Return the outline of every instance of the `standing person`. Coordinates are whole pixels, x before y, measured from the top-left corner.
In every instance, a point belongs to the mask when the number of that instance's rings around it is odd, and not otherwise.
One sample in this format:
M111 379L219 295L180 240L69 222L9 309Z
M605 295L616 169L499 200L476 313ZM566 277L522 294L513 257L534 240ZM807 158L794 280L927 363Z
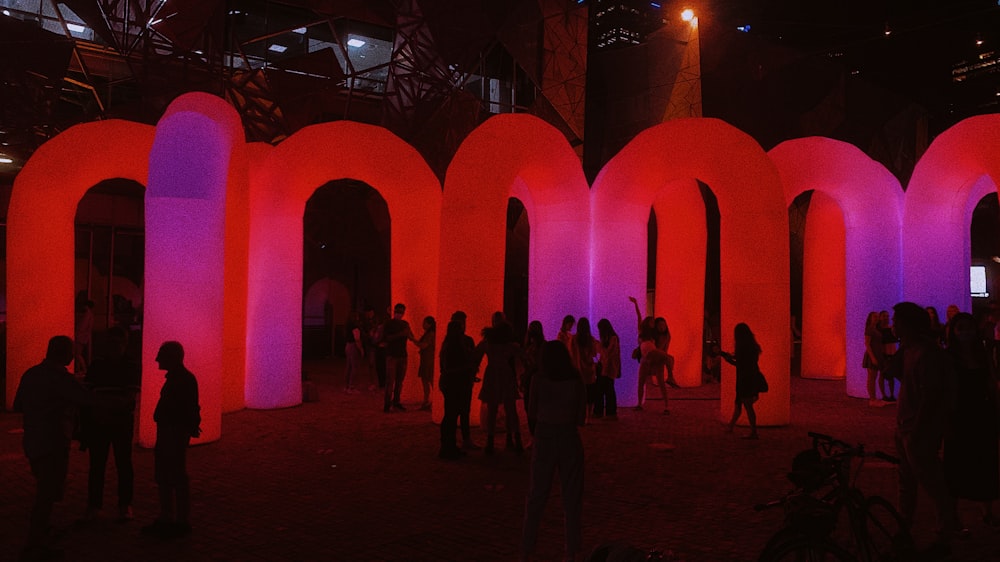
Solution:
M638 403L635 410L643 410L647 380L652 377L657 383L660 389L664 405L663 414L667 416L670 412L668 406L668 398L664 376L664 372L669 356L656 347L656 328L652 317L642 318L636 297L629 296L629 300L634 304L638 324L639 358L638 386L637 391Z
M520 386L522 391L525 409L530 400L531 385L534 378L540 369L541 361L541 353L543 345L546 341L544 336L543 327L540 321L534 320L529 323L525 339L524 350L524 370ZM528 418L529 430L533 432L533 420Z
M599 333L598 348L600 360L599 364L600 368L597 377L597 389L594 410L595 417L601 417L605 412L609 420L617 420L617 399L615 387L615 380L621 377L621 367L620 344L618 336L608 319L603 318L597 323Z
M366 306L363 314L360 319L361 343L361 347L366 360L370 383L368 391L373 391L384 386L384 365L378 368L376 358L376 348L375 337L380 325L375 316L375 309L371 306ZM373 382L371 377L373 373L376 378Z
M107 331L109 350L107 355L94 360L89 369L84 382L87 388L99 393L118 397L122 403L122 407L111 409L90 409L85 411L85 432L89 454L88 505L85 519L90 520L96 517L102 507L107 460L109 452L113 450L118 483L117 487L119 516L120 521L133 520L132 504L134 481L134 473L132 459L135 401L140 385L141 373L138 363L126 355L129 334L122 328L115 326Z
M440 350L440 375L438 387L444 398L444 414L440 427L441 439L440 458L452 460L460 458L462 454L456 443L456 427L458 420L462 418L463 449L479 448L471 442L468 418L470 409L472 390L478 368L473 340L465 334L464 313L456 312L447 326L446 334Z
M467 386L461 386L462 392L459 399L459 424L463 441L462 450L478 450L482 448L471 439L470 417L472 394L474 384L480 382L480 378L476 376L479 371L481 357L477 357L475 352L476 344L472 337L467 334L467 314L460 310L452 314L451 320L460 324L460 336L456 338L469 354L468 359L472 366L471 371L471 383Z
M666 383L673 388L679 388L679 384L676 381L674 375L674 357L669 352L669 347L672 339L666 319L662 317L657 317L654 322L655 332L655 340L656 348L662 352L666 357L664 364L667 376Z
M420 409L427 412L431 409L430 392L433 385L434 360L436 343L436 321L431 315L424 318L422 325L423 332L417 343L419 350L419 357L418 376L421 380L423 391L423 400Z
M950 426L944 441L943 465L951 493L956 497L980 502L983 522L995 527L998 523L993 514L993 504L1000 496L1000 451L998 447L997 406L997 382L991 370L989 354L978 332L973 315L958 312L954 317L948 350L953 359L956 377L956 404L950 418Z
M758 439L755 410L753 405L759 398L761 376L758 364L761 348L749 326L745 323L740 323L735 326L734 333L734 353L721 352L722 357L728 362L736 366L736 394L734 410L726 432L732 433L735 425L741 415L741 409L745 408L751 431L746 439Z
M55 503L63 498L68 470L69 454L75 417L80 406L96 406L95 397L76 381L66 368L74 359L76 350L72 339L67 336L55 336L49 340L45 357L41 363L27 370L20 381L13 404L14 411L23 413L23 448L36 483L36 494L29 521L28 539L22 554L22 559L52 559L62 557L63 551L53 546L47 536L50 518Z
M346 359L345 380L345 393L354 395L357 391L354 385L360 374L364 372L364 366L365 350L362 333L361 317L355 310L349 314L345 329L345 355Z
M876 387L880 369L887 368L882 336L882 332L879 327L879 312L871 311L867 317L864 335L865 341L865 350L862 365L867 371L867 389L869 397L869 406L881 406L885 404L878 399Z
M485 355L487 362L479 395L479 399L487 404L487 418L486 422L487 438L485 454L492 455L494 451L494 438L497 414L500 404L504 405L507 434L506 447L519 453L524 451L519 428L519 420L516 406L518 394L517 385L516 364L520 359L521 351L514 339L513 329L501 311L493 313L491 325L483 330L483 340L476 346L477 362Z
M566 543L566 560L574 560L582 545L582 500L584 480L584 451L577 427L584 424L586 408L586 392L581 377L573 366L570 356L564 345L557 341L544 343L541 355L542 363L527 410L528 417L535 420L529 486L526 502L522 536L522 560L528 560L535 548L541 517L548 498L555 473L559 473L564 512Z
M596 373L597 343L591 332L589 320L585 317L581 317L577 322L577 332L572 338L570 348L570 357L579 373L587 391L588 418L591 414L589 406L595 402L596 382Z
M378 318L375 322L371 335L373 350L373 359L376 373L378 388L385 389L387 385L387 345L384 339L385 324L391 318L383 317Z
M951 337L950 333L952 326L952 321L955 316L960 312L960 308L955 304L951 304L946 307L946 318L944 328L944 337L945 341L950 341Z
M158 489L160 513L154 522L142 528L142 532L163 538L175 538L190 535L190 487L186 464L186 453L191 439L200 436L200 410L197 378L184 365L184 348L178 341L167 341L162 344L155 358L159 369L165 371L165 379L153 417L156 427L156 439L154 447L154 474Z
M403 319L406 307L403 303L397 303L393 309L393 316L385 322L382 328L381 340L385 345L386 358L385 363L386 374L385 379L384 412L389 413L391 408L401 411L406 409L400 402L402 385L406 374L408 357L406 344L408 340L417 344L417 340L408 322Z
M884 360L884 364L880 366L880 374L879 385L883 402L896 403L895 390L895 382L901 375L898 371L899 362L894 360L899 340L892 327L889 312L884 310L879 313L880 328L882 339Z
M953 358L931 339L928 312L913 302L902 302L894 305L893 328L900 340L901 372L895 439L899 460L899 511L907 526L912 527L917 506L918 486L924 489L935 505L939 523L938 537L931 549L934 554L950 553L950 537L961 529L957 514L956 502L949 490L939 454L954 403L953 379L954 380Z
M573 335L572 331L577 320L571 315L566 315L562 321L561 326L556 339L564 344L569 351L571 343Z
M944 327L939 318L936 308L932 306L925 307L930 319L930 329L929 327L930 336L940 347L947 347L948 342L945 340Z

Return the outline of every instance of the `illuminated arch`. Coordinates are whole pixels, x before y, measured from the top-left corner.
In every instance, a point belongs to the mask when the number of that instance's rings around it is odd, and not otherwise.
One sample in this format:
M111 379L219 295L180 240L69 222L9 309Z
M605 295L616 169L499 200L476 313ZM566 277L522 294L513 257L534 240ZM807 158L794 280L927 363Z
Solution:
M771 160L751 137L720 120L691 118L670 121L642 132L604 167L592 188L593 214L593 262L592 311L595 316L606 316L618 327L624 347L630 349L636 340L635 318L626 295L644 295L647 241L646 228L650 208L662 190L692 184L681 180L697 179L706 183L717 197L721 218L720 232L722 296L722 334L725 347L731 349L733 328L737 322L748 322L762 346L761 368L769 376L770 392L760 397L758 418L761 424L781 424L789 422L788 356L790 348L788 248L788 221L780 180ZM624 404L635 403L636 362L626 360L621 391ZM723 380L720 419L728 419L736 392L732 370ZM702 323L671 323L671 332L686 330L701 334ZM672 264L676 268L704 270L704 257L700 263ZM675 232L687 227L679 224Z
M901 292L900 242L903 196L898 180L884 167L851 144L827 138L811 137L783 142L768 153L777 168L785 190L785 200L788 205L802 193L812 189L819 221L841 220L844 234L843 243L830 244L818 236L811 236L806 240L804 268L820 275L832 257L844 266L844 287L826 287L837 292L837 303L832 303L828 295L813 295L803 291L802 370L815 376L830 372L829 363L846 364L845 371L830 374L847 377L847 391L850 396L867 397L867 372L860 366L864 350L864 325L868 312L888 309L899 300ZM845 320L843 333L833 334L828 320L830 314L840 314ZM814 209L811 202L807 223L813 219ZM809 233L817 232L807 226Z
M971 311L970 276L970 228L972 213L981 198L997 189L997 180L1000 176L1000 160L996 157L1000 144L1000 115L992 114L965 119L938 136L918 162L908 184L904 200L903 229L903 298L926 306L934 306L940 311L955 303L964 311Z
M445 320L458 308L469 313L468 329L473 338L490 320L490 315L503 307L506 216L509 197L515 197L524 204L531 230L529 253L529 319L542 321L547 336L554 337L565 314L588 315L589 259L589 220L588 187L578 157L558 130L536 117L525 114L505 114L492 117L468 136L460 147L448 168L442 205L442 271L439 313Z
M302 402L301 372L303 273L303 216L307 200L316 189L332 180L350 178L365 182L377 190L386 202L391 220L391 290L393 302L407 303L407 318L419 336L419 318L437 312L441 194L440 184L417 150L383 128L341 120L303 128L269 152L262 163L251 170L249 261L245 403L248 407L264 409L292 406ZM416 375L416 354L412 352L404 395L416 395L419 384Z
M456 309L468 313L467 332L477 340L481 328L488 325L492 312L503 309L506 217L509 198L515 197L524 204L530 225L528 314L530 319L542 321L547 338L554 338L563 316L570 313L577 317L589 315L589 216L588 187L578 157L558 130L538 118L525 114L505 114L492 117L472 132L460 146L448 169L442 205L441 269L441 290L438 310L443 334L446 321Z
M225 324L237 326L229 332L231 337L240 335L243 314L239 314L242 276L225 270L228 251L239 255L238 243L245 238L227 229L227 210L245 221L245 213L227 206L227 191L245 191L245 143L240 119L233 108L218 97L202 93L188 93L173 101L157 124L155 140L149 154L149 179L146 194L146 249L143 354L143 382L140 406L140 443L149 447L156 441L152 415L164 379L155 359L159 346L166 340L178 340L185 346L185 365L198 377L202 424L201 442L220 438L224 372L241 366L226 364ZM229 202L241 200L236 194Z
M57 334L74 335L74 224L78 203L91 187L109 178L123 178L147 185L148 155L153 143L155 130L152 126L117 120L107 120L73 126L38 148L15 179L8 211L7 242L7 362L6 395L7 408L11 407L17 386L24 371L44 358L48 339Z

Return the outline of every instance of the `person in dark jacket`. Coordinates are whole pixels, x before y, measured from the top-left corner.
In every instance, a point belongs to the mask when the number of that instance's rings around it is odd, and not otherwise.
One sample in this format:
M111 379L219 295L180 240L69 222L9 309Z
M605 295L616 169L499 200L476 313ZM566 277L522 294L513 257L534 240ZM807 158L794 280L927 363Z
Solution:
M30 514L28 538L21 559L50 559L62 557L63 552L52 544L48 536L49 521L55 503L63 498L68 470L70 446L76 421L80 407L91 407L99 405L96 396L86 390L66 368L74 360L75 348L73 340L67 336L59 335L49 340L45 358L41 363L27 370L21 379L15 395L13 410L23 414L23 450L30 463L31 471L36 481L36 497Z
M473 386L478 368L473 339L465 334L464 315L457 319L453 318L448 324L446 335L441 347L440 358L440 377L438 387L444 396L444 415L440 427L441 439L440 458L452 460L462 457L462 451L458 448L455 434L459 418L465 416L462 430L465 447L471 447L468 420Z
M162 344L155 359L160 369L166 371L165 380L154 414L157 430L154 451L154 474L158 489L160 505L160 515L152 524L143 527L142 532L165 538L185 536L191 532L189 479L186 469L186 452L191 438L200 436L200 409L198 397L198 384L195 377L183 364L184 350L181 344L175 341L168 341Z
M109 452L113 451L118 484L119 521L127 521L133 519L132 508L134 473L132 459L135 401L139 388L141 374L138 363L126 355L128 337L125 329L115 326L107 331L109 349L107 354L94 360L87 371L84 383L88 389L103 395L119 397L122 407L111 409L89 409L84 411L84 432L89 453L88 506L85 519L94 519L102 508L106 468Z

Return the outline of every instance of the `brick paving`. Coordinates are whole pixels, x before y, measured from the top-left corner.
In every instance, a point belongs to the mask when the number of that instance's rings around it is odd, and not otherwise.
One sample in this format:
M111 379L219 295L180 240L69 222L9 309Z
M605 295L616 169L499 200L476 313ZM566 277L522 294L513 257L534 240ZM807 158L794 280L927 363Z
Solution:
M236 412L223 416L223 440L189 450L189 470L192 476L194 533L188 538L167 542L139 535L139 528L157 512L151 450L136 450L136 522L115 524L112 510L87 527L71 526L85 508L86 454L73 451L67 497L56 509L55 522L71 528L62 542L68 560L91 561L122 560L176 561L181 560L508 561L517 557L529 457L502 450L491 459L476 451L457 463L437 460L438 431L428 412L382 413L381 394L371 391L349 396L338 391L339 365L314 370L320 400L284 410ZM769 536L781 526L781 510L755 512L752 505L779 497L792 487L785 477L794 453L809 446L809 429L890 452L895 408L869 408L866 401L845 397L842 382L792 379L792 424L763 430L758 442L723 433L717 385L671 391L671 416L662 416L655 406L641 412L622 410L619 422L597 420L582 430L586 453L586 487L584 503L584 550L613 541L672 552L677 561L754 561ZM34 483L20 449L20 415L1 413L0 426L0 560L14 560L23 542ZM1000 560L1000 532L979 523L976 505L963 501L962 514L971 535L957 544L954 560ZM543 521L537 560L560 560L563 539L560 500L555 490ZM863 490L895 499L896 485L892 466L871 461L858 480ZM933 518L928 500L923 497L916 527L921 541L927 542ZM109 468L105 506L115 506L113 469ZM485 440L481 429L472 430L480 443Z

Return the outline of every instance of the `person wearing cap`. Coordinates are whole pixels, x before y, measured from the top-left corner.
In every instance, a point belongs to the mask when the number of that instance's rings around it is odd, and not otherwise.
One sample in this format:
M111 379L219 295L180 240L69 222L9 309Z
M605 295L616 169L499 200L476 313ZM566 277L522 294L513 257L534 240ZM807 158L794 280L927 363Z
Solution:
M384 412L388 413L394 410L405 411L405 407L400 403L400 395L407 368L407 340L411 341L416 344L418 342L408 322L403 319L406 309L405 304L399 303L393 307L393 316L385 322L382 333L382 340L386 345L386 381L384 399Z

